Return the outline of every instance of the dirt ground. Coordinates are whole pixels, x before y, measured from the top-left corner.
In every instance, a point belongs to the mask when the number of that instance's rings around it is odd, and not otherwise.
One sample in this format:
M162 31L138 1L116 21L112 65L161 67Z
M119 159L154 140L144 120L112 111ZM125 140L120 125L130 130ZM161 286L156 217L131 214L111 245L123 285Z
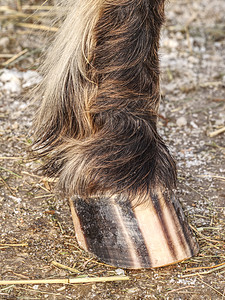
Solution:
M41 162L30 160L27 155L27 148L31 142L28 134L36 107L30 104L27 92L39 79L36 69L40 63L40 54L45 51L46 40L43 36L43 30L33 28L44 24L46 37L51 37L49 18L45 14L48 8L35 11L33 6L41 3L41 1L0 0L0 113L1 125L0 174L0 280L25 279L48 279L103 276L128 275L131 280L118 282L73 285L69 284L0 285L0 299L140 299L225 299L225 133L217 133L225 124L225 0L174 0L167 4L167 22L162 33L160 56L162 73L162 99L160 110L159 128L177 161L179 181L176 196L181 202L200 245L200 252L198 256L174 266L152 270L129 271L106 266L80 249L77 245L68 203L53 191L53 183L34 172ZM54 262L76 269L77 272L55 266ZM45 6L54 4L47 0Z

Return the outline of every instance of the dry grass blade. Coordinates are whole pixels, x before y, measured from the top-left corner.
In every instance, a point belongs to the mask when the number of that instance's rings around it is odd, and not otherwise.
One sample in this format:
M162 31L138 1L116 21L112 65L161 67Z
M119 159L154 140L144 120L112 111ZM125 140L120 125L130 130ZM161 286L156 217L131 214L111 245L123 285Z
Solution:
M223 127L215 131L208 134L210 138L211 137L214 137L224 132L225 132L225 127Z
M223 243L225 242L221 240L217 240L211 239L208 237L202 234L194 227L190 224L189 224L193 231L194 231L200 236L204 239L211 242L218 243Z
M46 177L40 176L33 174L30 173L25 171L20 172L25 175L32 176L30 177L38 178L42 181L46 181L51 183L52 182L57 182L57 179Z
M128 276L111 276L107 277L102 277L86 278L82 278L54 279L33 280L2 280L0 281L0 285L6 285L29 284L75 284L92 283L103 282L122 281L126 281L130 279Z
M214 268L208 271L200 272L193 273L181 276L183 278L195 276L200 275L198 276L203 275L207 275L215 272L216 271L220 270L221 269L225 268L225 264L221 265L217 267L214 267Z
M180 288L174 289L172 290L167 292L166 295L169 295L167 294L172 293L180 291L184 289L193 288L195 288L195 286L185 286Z
M2 156L1 158L0 156L0 160L13 160L22 159L25 158L21 156L19 157L14 157Z
M35 30L47 31L54 32L58 31L58 28L56 27L52 27L44 25L33 24L29 23L17 23L17 27L18 26L26 28L29 28Z
M13 55L14 54L0 54L0 58L11 58Z
M24 243L20 244L0 244L0 249L3 249L11 247L28 247L28 244L27 243Z
M17 59L23 55L28 52L28 49L25 49L23 50L17 54L12 57L1 65L6 66L10 64Z
M211 270L199 273L199 275L206 275L214 272L223 268L225 268L225 264L222 265L217 267L216 267Z
M6 20L18 18L25 18L29 16L30 15L21 12L9 9L9 10L6 11L7 13L6 15L2 15L0 16L0 20ZM5 11L5 10L0 9L0 11Z
M186 272L195 270L208 269L213 269L221 266L225 267L225 263L222 263L214 266L210 266L202 267L204 266L201 267L189 268L184 271Z
M218 179L225 180L225 177L223 176L212 175L208 174L210 175L197 175L196 177L200 178L204 178L208 177Z
M13 196L17 196L16 195L12 189L7 183L1 175L0 174L0 179L7 188L11 193Z
M22 8L22 10L34 10L32 11L44 10L48 11L54 8L53 6L49 6L45 5L47 6L41 5L23 5Z
M69 267L65 265L59 263L55 261L50 262L53 263L51 264L57 267L62 269L67 270L74 273L79 273L79 270L78 270L74 268Z
M19 178L21 178L23 177L14 172L6 168L0 166L0 169L9 173Z
M17 247L26 247L29 245L26 243L23 243L19 244L0 244L0 246L4 246Z

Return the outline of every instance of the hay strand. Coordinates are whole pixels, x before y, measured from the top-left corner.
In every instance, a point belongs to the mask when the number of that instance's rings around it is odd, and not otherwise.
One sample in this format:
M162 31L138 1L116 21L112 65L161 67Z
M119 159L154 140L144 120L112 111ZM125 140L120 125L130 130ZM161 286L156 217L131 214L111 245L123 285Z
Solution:
M57 267L62 269L67 270L74 273L79 273L79 270L78 270L74 268L69 267L65 265L59 263L55 261L50 262L53 263L51 264Z
M57 279L52 279L32 280L2 280L0 281L0 285L10 285L29 284L74 284L93 283L102 282L121 281L126 281L130 279L128 276L111 276L109 277L104 277L84 278L77 278Z
M58 28L56 27L52 27L44 25L33 24L29 23L25 23L19 22L21 23L17 23L17 27L18 26L26 28L29 28L35 30L47 31L54 32L58 31Z
M225 127L223 127L215 131L208 134L210 138L211 137L214 137L224 132L225 132Z
M6 66L10 64L17 59L23 55L28 52L28 49L25 49L23 50L12 57L2 64L4 66Z

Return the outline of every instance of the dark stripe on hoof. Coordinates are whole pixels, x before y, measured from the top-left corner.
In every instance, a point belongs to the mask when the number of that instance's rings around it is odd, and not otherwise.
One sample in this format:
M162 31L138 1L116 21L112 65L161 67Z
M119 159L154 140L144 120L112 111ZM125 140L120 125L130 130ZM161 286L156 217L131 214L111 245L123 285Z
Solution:
M152 201L154 207L160 223L163 232L169 249L173 258L176 260L178 259L177 254L177 252L173 243L173 240L170 234L168 227L166 223L165 216L163 213L162 206L162 199L159 199L159 197L157 194L153 193L151 193L151 197ZM166 201L165 204L167 204Z
M199 247L194 235L189 225L188 224L186 216L185 216L181 205L179 201L178 202L173 194L173 197L171 197L171 202L173 206L175 211L176 211L176 215L179 221L179 223L182 228L184 236L189 247L189 249L191 256L197 255L198 251L199 251Z
M83 232L88 250L105 262L112 265L127 268L147 268L151 267L151 264L148 252L144 240L142 236L136 219L129 202L121 198L119 199L113 198L93 199L86 201L78 198L74 198L73 201L76 212L79 217L81 228Z

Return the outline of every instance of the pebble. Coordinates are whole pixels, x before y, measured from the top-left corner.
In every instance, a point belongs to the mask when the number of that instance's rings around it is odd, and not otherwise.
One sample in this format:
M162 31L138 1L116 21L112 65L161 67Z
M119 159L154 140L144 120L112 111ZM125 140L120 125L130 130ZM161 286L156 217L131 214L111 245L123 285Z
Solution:
M37 290L39 287L39 285L35 285L34 284L33 289Z
M0 40L0 48L4 49L7 48L8 44L9 46L10 40L8 37L2 37Z
M177 126L181 127L187 125L187 121L185 117L182 117L178 118L176 122Z
M115 270L115 273L119 276L124 276L125 274L124 270L119 268Z
M134 293L138 292L140 290L136 287L132 288L131 288L127 290L127 293L131 294Z

